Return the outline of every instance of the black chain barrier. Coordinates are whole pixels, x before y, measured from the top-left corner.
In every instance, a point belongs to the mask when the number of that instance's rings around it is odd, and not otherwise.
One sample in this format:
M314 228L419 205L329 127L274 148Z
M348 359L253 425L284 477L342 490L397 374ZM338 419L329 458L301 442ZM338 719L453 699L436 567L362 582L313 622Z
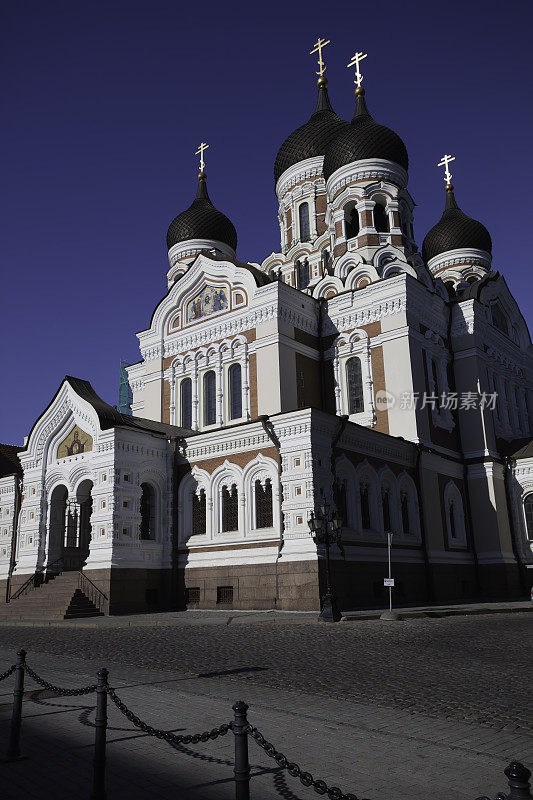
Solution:
M97 687L97 684L93 684L79 689L70 689L62 688L48 682L42 678L36 673L26 664L24 666L25 671L33 680L44 688L55 693L56 694L64 696L79 696L89 694L96 691Z
M275 748L273 744L266 740L259 730L248 724L248 732L254 740L265 752L269 757L273 758L280 767L287 770L291 776L298 778L305 787L312 787L317 794L322 795L327 795L330 800L358 800L355 794L344 794L340 788L334 786L329 788L323 780L316 780L309 772L303 771L297 763L289 761L287 757Z
M9 742L5 761L13 761L22 758L20 750L20 739L22 719L22 704L24 696L24 679L25 673L44 688L58 695L71 696L81 696L96 692L95 730L92 791L89 800L107 800L105 781L107 720L107 697L111 699L119 711L134 725L148 735L168 742L174 745L193 744L214 740L231 730L234 735L235 754L234 761L235 800L250 800L250 782L251 772L248 751L248 740L250 736L264 752L292 776L299 779L302 785L313 789L318 795L326 795L331 800L358 800L355 794L346 794L336 786L329 787L324 780L317 779L275 748L258 729L249 724L247 717L248 705L241 700L233 705L234 717L231 722L198 734L176 734L171 731L155 728L142 720L128 708L108 682L108 671L104 668L99 671L97 684L75 689L61 688L45 680L26 664L26 651L19 650L17 663L0 675L0 682L15 672L15 682ZM509 783L510 794L498 794L496 800L533 800L529 780L532 773L519 762L512 762L504 771ZM477 800L489 800L484 796Z
M175 744L196 744L202 742L206 742L227 734L231 727L231 724L223 724L217 728L197 734L181 735L177 735L170 731L158 729L149 725L133 713L120 699L113 688L108 686L107 691L108 695L116 706L126 718L141 730L149 735L169 742Z
M14 664L6 671L0 675L0 681L4 680L5 679L11 675L15 670L17 666L18 665Z

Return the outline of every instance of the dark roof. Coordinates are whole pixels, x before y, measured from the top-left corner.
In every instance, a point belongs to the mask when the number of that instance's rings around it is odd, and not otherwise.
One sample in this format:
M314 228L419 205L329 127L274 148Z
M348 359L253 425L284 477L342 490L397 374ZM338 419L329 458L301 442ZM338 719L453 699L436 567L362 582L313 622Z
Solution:
M471 248L485 251L490 254L492 250L492 241L489 233L482 223L469 217L459 208L454 195L453 187L449 184L446 188L446 198L445 209L440 220L427 234L423 242L422 251L423 258L426 263L439 254L460 248Z
M533 438L530 437L526 438L518 439L508 443L508 444L505 448L504 456L505 455L512 459L529 458L533 457Z
M207 256L210 260L222 262L228 262L233 264L238 267L245 269L251 273L254 277L257 285L260 286L265 285L272 282L271 277L265 272L251 264L239 261L238 259L222 255L220 256L214 254L209 251L202 251L203 254Z
M392 130L375 122L368 110L364 96L364 91L361 87L356 94L356 104L354 116L350 124L344 126L327 147L324 160L323 174L326 181L339 168L356 161L373 158L384 159L398 164L407 171L408 167L408 156L406 148L400 137Z
M197 195L190 207L176 217L170 224L167 234L167 248L169 249L178 242L196 239L204 239L224 243L236 251L237 245L237 233L231 221L221 212L216 209L209 198L205 173L200 173Z
M70 376L66 376L65 380L80 397L88 402L95 410L98 416L100 426L103 430L115 427L122 427L141 430L146 432L162 434L166 436L180 436L193 435L193 431L164 423L124 414L101 399L88 381Z
M500 278L500 272L491 270L477 280L473 281L469 286L464 289L459 296L453 296L452 299L458 302L462 302L466 300L473 299L477 300L481 302L481 291L490 283Z
M319 84L317 103L314 111L309 120L290 134L280 147L275 160L274 172L275 182L290 167L304 160L325 154L327 146L342 128L349 124L341 120L332 108L327 91L327 80L323 79Z
M22 475L22 468L17 454L24 448L19 446L4 444L0 444L0 478L15 474Z
M108 404L96 393L91 384L87 381L67 375L60 385L56 393L39 418L40 419L56 398L65 382L69 384L78 396L89 403L96 411L100 426L104 430L117 427L139 430L150 433L162 435L168 438L172 436L182 437L196 435L195 431L151 420L120 413L116 408ZM29 441L38 419L30 431L28 438Z

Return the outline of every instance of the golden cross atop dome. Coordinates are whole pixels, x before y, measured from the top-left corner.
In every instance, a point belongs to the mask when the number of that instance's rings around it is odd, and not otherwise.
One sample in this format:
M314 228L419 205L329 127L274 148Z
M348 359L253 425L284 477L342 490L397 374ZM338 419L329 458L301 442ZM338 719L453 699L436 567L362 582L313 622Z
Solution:
M360 62L369 55L361 52L356 52L347 66L349 68L355 66L356 68L356 78L354 83L356 83L358 88L360 87L364 76L360 73L359 66Z
M195 154L196 155L200 155L200 172L204 172L205 163L203 155L205 150L210 147L209 146L209 145L203 142L201 142Z
M449 170L448 164L455 160L455 156L447 155L445 154L442 158L442 160L438 163L438 167L445 166L445 178L447 186L451 185L451 181L452 175Z
M318 52L318 60L319 70L316 74L322 77L324 74L327 68L323 61L322 56L322 49L331 42L330 40L326 40L322 38L318 38L317 42L315 44L314 49L309 53L312 54Z

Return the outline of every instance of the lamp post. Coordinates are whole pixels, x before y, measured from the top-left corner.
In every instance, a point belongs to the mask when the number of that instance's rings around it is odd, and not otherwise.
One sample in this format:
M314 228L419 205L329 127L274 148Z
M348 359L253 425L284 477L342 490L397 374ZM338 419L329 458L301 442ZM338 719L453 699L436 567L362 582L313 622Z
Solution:
M325 499L320 508L320 514L315 516L313 511L308 523L314 542L325 546L326 570L326 591L321 600L321 606L320 619L326 622L336 622L341 620L341 613L337 605L332 589L331 581L330 548L331 544L340 544L342 520L336 510L332 515L330 505Z

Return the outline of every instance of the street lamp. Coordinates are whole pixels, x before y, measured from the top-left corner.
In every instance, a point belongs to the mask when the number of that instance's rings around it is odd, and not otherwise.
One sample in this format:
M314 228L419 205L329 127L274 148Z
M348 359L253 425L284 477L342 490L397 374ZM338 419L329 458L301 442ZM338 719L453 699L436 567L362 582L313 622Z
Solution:
M332 515L330 505L325 499L320 508L320 513L316 517L312 511L308 523L314 542L325 546L326 568L326 591L321 600L321 606L320 619L326 622L336 622L341 620L341 614L332 591L331 583L330 544L340 544L341 537L342 519L336 510Z

